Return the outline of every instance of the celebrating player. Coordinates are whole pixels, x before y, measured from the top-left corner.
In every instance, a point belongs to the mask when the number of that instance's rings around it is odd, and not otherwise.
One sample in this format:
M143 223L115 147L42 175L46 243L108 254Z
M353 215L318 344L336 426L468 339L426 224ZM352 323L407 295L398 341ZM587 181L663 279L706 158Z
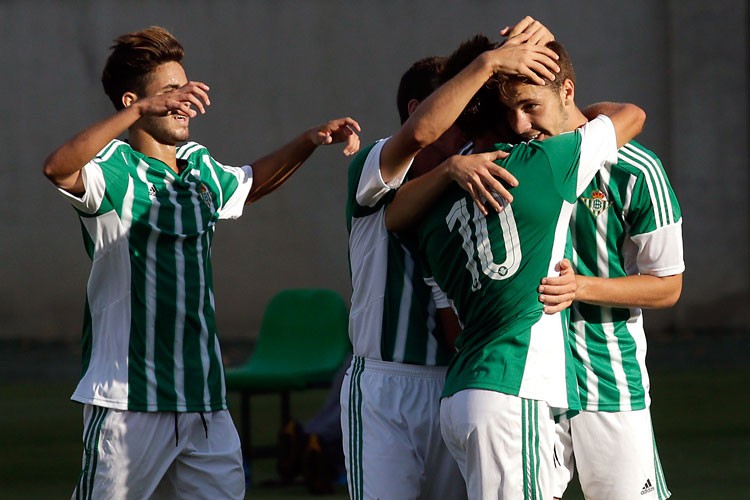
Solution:
M342 424L350 495L354 498L462 498L465 494L465 487L455 463L440 439L438 412L446 365L453 352L435 338L435 303L409 250L384 226L384 210L410 168L432 167L459 149L466 139L451 126L472 97L495 71L523 74L542 83L542 75L552 78L557 68L551 51L537 45L525 43L535 36L536 29L518 33L513 43L483 55L428 97L437 84L440 59L430 58L417 62L402 78L398 101L403 125L394 135L363 150L350 166L348 210L350 236L349 245L353 290L350 329L355 358L343 384L341 396ZM481 183L510 198L508 191L493 175L514 184L514 179L483 156L472 158L451 170L451 174L474 193Z
M276 151L240 168L224 166L213 159L205 147L192 142L177 146L188 139L190 121L210 105L207 84L188 80L182 65L183 49L177 40L163 28L155 27L117 37L103 72L103 86L118 112L81 132L48 156L43 171L79 212L87 251L93 263L87 289L83 342L83 375L71 399L84 403L83 468L74 496L78 498L149 498L158 494L171 498L244 498L244 478L239 438L226 407L222 361L216 329L210 253L214 227L218 220L241 216L244 204L267 194L283 183L319 145L346 141L345 155L358 151L358 124L350 118L337 119L308 130ZM128 143L115 139L128 130Z
M458 186L449 186L417 230L417 238L429 272L451 301L464 327L456 343L457 351L449 367L441 404L441 426L444 439L462 470L470 498L551 498L552 488L552 452L555 436L553 413L557 408L578 408L578 401L564 319L559 314L543 315L543 306L532 291L541 278L549 275L563 256L568 221L576 198L602 165L616 162L616 149L641 130L645 114L634 105L619 105L575 132L550 139L522 144L510 149L510 157L500 161L520 182L512 191L513 204L503 203L503 210L486 216ZM565 87L568 65L563 51L558 52L561 72L543 85L531 85L540 106L554 105ZM434 188L428 181L438 175L434 171L398 192L388 212L426 186Z

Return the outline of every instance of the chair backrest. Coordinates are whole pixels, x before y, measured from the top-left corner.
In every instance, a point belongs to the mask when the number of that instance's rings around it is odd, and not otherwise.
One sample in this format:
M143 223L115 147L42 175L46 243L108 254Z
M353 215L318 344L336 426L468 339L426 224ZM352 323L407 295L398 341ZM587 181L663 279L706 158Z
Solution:
M270 361L286 365L285 372L297 366L303 371L318 370L322 373L337 371L351 348L348 336L348 310L342 297L336 291L325 289L288 289L280 292L271 299L264 313L258 338L250 362Z

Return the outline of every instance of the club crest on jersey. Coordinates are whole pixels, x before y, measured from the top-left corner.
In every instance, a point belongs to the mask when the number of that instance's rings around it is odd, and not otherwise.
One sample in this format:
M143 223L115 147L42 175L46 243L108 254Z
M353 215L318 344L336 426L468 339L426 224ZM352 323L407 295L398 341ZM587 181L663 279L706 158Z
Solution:
M200 197L203 202L211 212L215 212L212 195L204 183L200 183L198 187L198 192Z
M597 217L602 213L608 209L611 204L611 202L607 200L606 196L603 192L599 190L594 190L589 198L580 197L581 202L585 205L594 216Z

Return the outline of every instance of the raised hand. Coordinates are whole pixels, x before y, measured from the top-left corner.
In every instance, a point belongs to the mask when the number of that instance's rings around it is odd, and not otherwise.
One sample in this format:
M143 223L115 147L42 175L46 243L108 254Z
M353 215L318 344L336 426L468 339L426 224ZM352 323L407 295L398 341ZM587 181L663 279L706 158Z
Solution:
M343 151L344 155L350 156L356 153L360 147L360 139L358 133L361 129L358 123L353 119L349 117L332 120L311 129L309 133L310 140L316 145L328 145L343 142L347 142Z
M555 74L561 70L556 61L559 57L554 51L542 45L527 43L534 35L525 31L509 39L499 48L486 52L484 56L490 58L490 62L495 72L507 74L524 76L537 85L544 85L546 79L551 81L555 79Z
M545 45L550 42L555 40L554 35L550 32L548 28L538 21L529 16L527 16L512 27L505 27L499 32L503 36L507 36L509 40L523 33L527 34L528 38L525 43L537 45Z
M170 91L134 101L134 105L140 106L142 115L149 116L166 116L172 114L179 114L184 116L193 117L197 116L199 111L203 115L206 111L206 107L210 105L210 100L208 96L209 86L204 83L191 81L180 87Z

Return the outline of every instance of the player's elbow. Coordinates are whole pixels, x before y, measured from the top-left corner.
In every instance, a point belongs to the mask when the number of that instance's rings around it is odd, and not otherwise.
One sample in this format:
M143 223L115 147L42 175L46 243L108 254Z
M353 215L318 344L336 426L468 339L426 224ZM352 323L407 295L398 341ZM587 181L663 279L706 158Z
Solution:
M57 163L54 158L54 155L52 155L45 160L42 168L42 172L45 177L56 186L60 187L63 182L64 178L60 173Z
M671 276L664 278L667 286L663 289L659 299L654 305L653 308L669 308L675 306L681 296L682 288L682 274L679 275Z
M643 109L638 106L630 104L633 108L634 120L634 126L636 130L635 136L641 133L644 127L646 119L646 113Z

